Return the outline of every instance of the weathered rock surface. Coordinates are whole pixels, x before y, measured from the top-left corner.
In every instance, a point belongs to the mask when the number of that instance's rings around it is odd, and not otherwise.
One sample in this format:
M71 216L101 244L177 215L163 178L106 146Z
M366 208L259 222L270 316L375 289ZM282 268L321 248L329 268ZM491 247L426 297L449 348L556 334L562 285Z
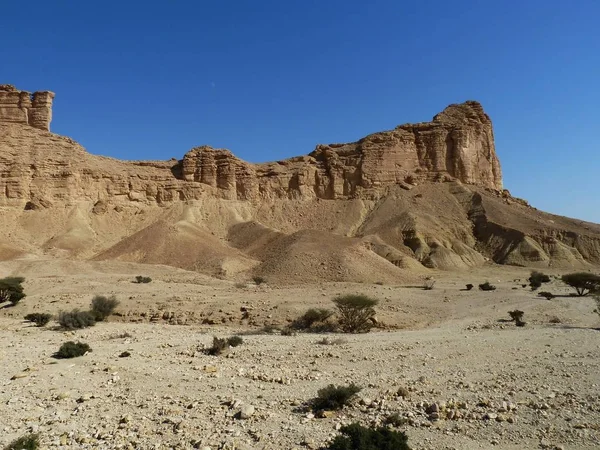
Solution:
M579 267L600 263L600 226L540 212L502 189L501 168L495 153L492 123L477 101L451 105L427 123L401 125L390 131L372 134L355 143L319 145L310 154L270 163L252 164L241 160L227 150L203 146L192 149L180 161L124 161L92 155L72 139L47 132L52 94L34 94L34 103L28 108L29 95L7 85L0 87L0 220L6 235L0 240L0 260L25 254L120 260L173 265L221 276L247 271L298 281L305 279L369 281L400 279L407 269L454 269L483 265L487 259L504 264L567 267ZM42 104L47 113L31 113Z

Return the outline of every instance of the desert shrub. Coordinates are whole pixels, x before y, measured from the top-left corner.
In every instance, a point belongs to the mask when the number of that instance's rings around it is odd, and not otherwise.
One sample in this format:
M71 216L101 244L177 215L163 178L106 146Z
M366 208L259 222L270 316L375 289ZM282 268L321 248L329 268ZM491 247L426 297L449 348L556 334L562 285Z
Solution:
M549 292L543 291L542 291L538 293L538 294L539 297L543 297L549 300L555 298L555 295Z
M519 310L513 310L508 313L513 321L515 322L516 326L520 326L521 327L525 325L525 322L522 320L524 315L524 312Z
M373 325L373 321L375 314L374 307L379 301L362 294L357 295L352 294L335 297L333 301L338 311L338 322L341 329L347 333L353 333L368 332Z
M586 295L592 291L600 290L600 276L591 273L583 272L577 272L579 273L574 273L563 275L561 279L564 283L570 286L576 290L578 296L582 296Z
M227 340L228 343L230 347L236 347L244 343L243 338L237 335L230 337Z
M326 410L334 410L341 409L345 406L355 397L357 393L361 391L361 388L353 384L346 386L336 386L330 383L330 385L319 390L315 399L313 399L312 406L315 411Z
M139 275L135 277L135 283L149 283L153 280L149 277Z
M61 359L65 359L77 357L82 356L87 352L91 351L90 345L80 342L76 343L72 341L68 341L61 345L58 351L54 355L55 358Z
M283 336L294 336L296 335L296 331L291 327L290 326L286 326L280 330L280 334Z
M8 277L0 279L0 303L6 302L10 302L13 306L17 304L20 300L26 296L22 284L26 280L22 277Z
M376 281L374 284L381 286L385 285L384 284L384 282L382 281Z
M247 283L245 282L236 282L234 286L239 289L242 289L247 287Z
M91 307L91 312L97 321L103 321L114 312L119 303L115 296L108 297L96 295L92 300Z
M398 427L402 426L406 424L407 420L398 413L392 413L385 418L385 423L392 426L397 427Z
M266 279L264 277L260 276L255 276L254 275L253 280L256 285L260 285L264 283L266 283Z
M558 324L562 323L562 321L559 317L555 316L554 316L549 319L549 323L554 324Z
M228 352L231 346L228 340L229 339L214 337L212 347L208 348L206 352L210 355L217 356L224 354Z
M340 428L341 435L337 436L327 447L324 447L320 450L410 450L408 443L408 439L405 433L393 430L386 427L372 428L365 427L357 423L354 423Z
M322 324L326 322L333 314L333 312L327 309L321 308L309 308L304 314L293 321L290 326L294 329L299 330L309 330L315 327L315 325Z
M493 285L489 283L489 281L484 282L486 283L479 284L479 289L483 291L491 291L496 289L496 286Z
M96 321L95 316L91 312L87 311L82 311L75 309L69 312L60 312L58 316L58 323L62 328L71 330L76 329L80 329L88 327L95 325Z
M31 322L35 323L37 327L42 327L48 324L52 317L52 315L47 313L31 313L24 316L24 319Z
M543 283L547 283L550 282L550 277L547 275L541 272L536 271L532 271L529 278L528 277L529 284L532 290L536 290L541 287Z
M470 284L466 284L466 290L470 291L474 286L475 285L468 283Z
M433 289L435 284L435 280L425 280L422 286L423 289L426 290L431 290Z
M8 444L3 450L36 450L40 447L39 436L38 434L28 434L17 439Z

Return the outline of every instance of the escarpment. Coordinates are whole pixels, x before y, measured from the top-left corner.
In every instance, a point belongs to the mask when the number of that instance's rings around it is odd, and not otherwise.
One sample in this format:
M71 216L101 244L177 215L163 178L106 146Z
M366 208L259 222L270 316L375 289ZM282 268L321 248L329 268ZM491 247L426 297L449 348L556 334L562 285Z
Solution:
M600 263L600 226L540 212L503 190L501 169L495 150L492 122L479 103L472 101L450 105L429 122L400 125L392 130L371 134L353 143L319 145L307 155L257 165L238 159L230 150L201 146L186 152L181 160L157 161L124 161L93 155L71 139L48 132L54 95L50 92L27 93L8 85L0 85L0 205L4 237L0 238L0 258L22 254L77 258L105 258L169 264L222 276L246 271L297 280L310 275L313 279L367 281L400 279L403 273L432 269L460 269L492 262L515 265L584 267Z

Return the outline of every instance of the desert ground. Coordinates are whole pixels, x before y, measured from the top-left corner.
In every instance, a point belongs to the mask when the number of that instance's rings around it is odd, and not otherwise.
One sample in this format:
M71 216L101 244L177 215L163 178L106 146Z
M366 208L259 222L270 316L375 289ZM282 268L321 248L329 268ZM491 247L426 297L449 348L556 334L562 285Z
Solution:
M436 282L433 290L424 290L417 284L330 283L299 285L236 283L166 266L113 262L19 260L0 262L0 276L24 275L26 297L17 306L0 308L0 446L29 432L39 433L43 448L224 449L317 449L327 444L344 424L355 422L378 426L394 413L400 418L395 428L406 432L412 449L600 449L600 332L594 328L600 326L592 299L569 297L570 289L555 278L541 289L560 295L549 301L524 288L529 269L491 265L462 272L432 272ZM282 327L311 307L334 307L330 299L342 293L363 293L381 300L376 308L379 327L367 334L299 334L286 336L270 328ZM75 331L60 331L53 322L41 329L21 320L26 313L87 308L94 294L116 295L120 302L117 314L91 328ZM354 383L362 388L355 401L338 413L317 418L306 406L320 389L332 383L338 385ZM60 345L69 340L88 342L93 351L79 358L60 360L51 357ZM202 350L211 345L213 336L225 337L240 334L245 342L222 356L209 356ZM523 309L527 325L519 328L509 321L508 310ZM478 284L488 280L498 287L496 291L463 290L466 283ZM152 277L151 284L132 283L136 274ZM239 418L242 408L249 417Z

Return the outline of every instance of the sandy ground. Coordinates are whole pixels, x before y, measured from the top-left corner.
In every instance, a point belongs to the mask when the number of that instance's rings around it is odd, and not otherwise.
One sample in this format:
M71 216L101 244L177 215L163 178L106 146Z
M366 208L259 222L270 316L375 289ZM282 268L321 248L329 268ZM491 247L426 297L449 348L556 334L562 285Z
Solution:
M23 275L28 296L17 306L0 310L0 446L30 431L39 432L43 447L94 448L317 449L337 434L340 425L356 421L366 424L381 424L392 413L400 415L412 449L591 449L600 448L600 332L593 329L600 325L592 299L568 297L569 290L556 280L540 289L563 295L548 302L520 286L528 276L528 269L490 266L467 272L435 274L436 286L429 292L416 286L339 283L286 286L278 285L244 286L169 267L107 262L74 262L49 260L1 262L0 276ZM345 342L332 345L318 344L324 335L304 334L289 336L258 333L264 325L284 325L311 306L331 307L331 299L339 293L365 293L380 299L377 317L383 328L364 335L344 335ZM115 294L121 302L116 316L91 328L73 332L57 331L53 324L38 329L20 320L28 312L51 312L88 306L93 294ZM363 388L353 405L326 419L313 416L305 405L328 383L345 384L353 382ZM216 336L227 336L242 333L245 342L226 356L208 356L202 350ZM57 361L52 355L66 340L82 340L94 349L84 357ZM524 311L527 326L520 328L503 321L515 307ZM468 281L476 285L487 280L498 286L496 292L462 291ZM246 420L235 416L244 405L252 405L256 411ZM153 277L151 284L131 283L136 274ZM435 421L429 412L435 403L443 418ZM397 395L400 386L409 390L408 399ZM124 351L130 352L130 357L118 357ZM250 312L244 319L242 307Z

